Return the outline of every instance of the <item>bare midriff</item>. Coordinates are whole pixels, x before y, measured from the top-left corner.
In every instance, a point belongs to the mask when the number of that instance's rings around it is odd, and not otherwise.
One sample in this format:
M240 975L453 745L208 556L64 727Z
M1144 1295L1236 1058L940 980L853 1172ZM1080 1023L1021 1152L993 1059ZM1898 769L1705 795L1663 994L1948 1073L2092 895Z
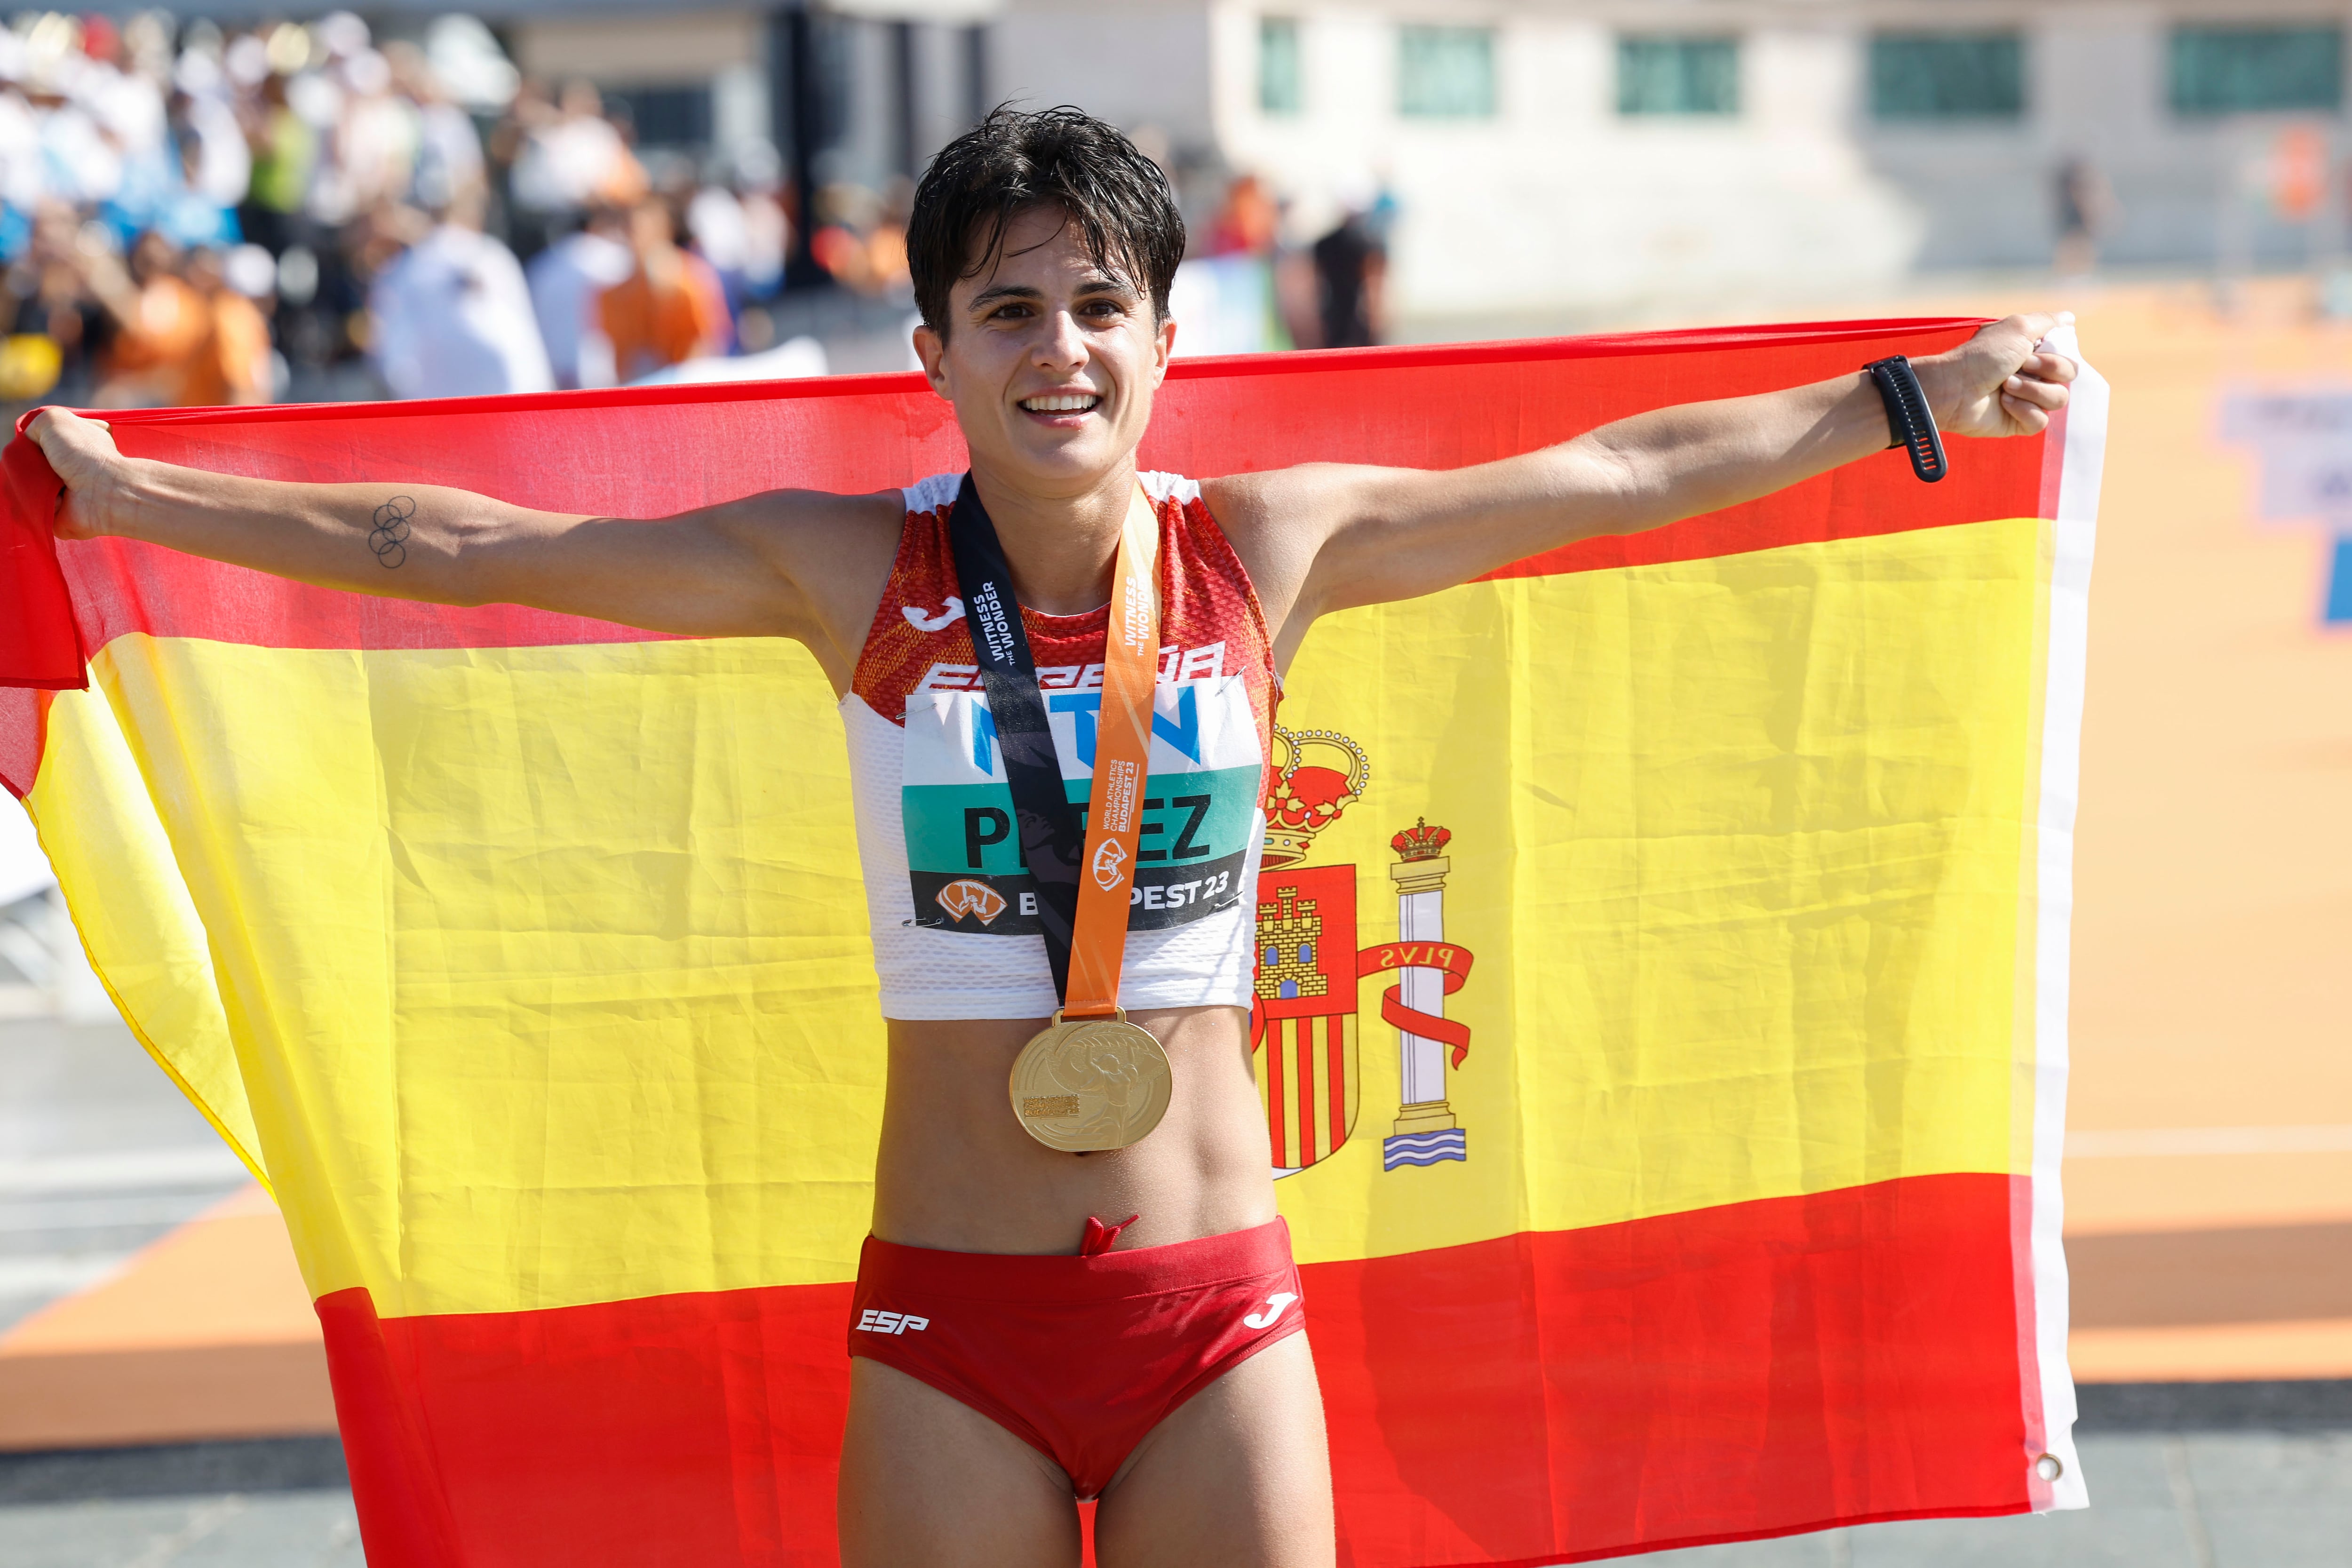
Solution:
M1233 1006L1131 1012L1128 1018L1158 1037L1171 1061L1174 1091L1166 1115L1153 1132L1124 1150L1080 1154L1055 1152L1036 1142L1023 1129L1009 1102L1007 1082L1016 1055L1049 1020L888 1021L889 1062L872 1230L878 1238L904 1245L953 1251L1039 1255L1076 1253L1088 1215L1109 1223L1141 1216L1118 1241L1120 1247L1161 1245L1246 1229L1276 1218L1267 1132L1253 1072L1246 1011Z

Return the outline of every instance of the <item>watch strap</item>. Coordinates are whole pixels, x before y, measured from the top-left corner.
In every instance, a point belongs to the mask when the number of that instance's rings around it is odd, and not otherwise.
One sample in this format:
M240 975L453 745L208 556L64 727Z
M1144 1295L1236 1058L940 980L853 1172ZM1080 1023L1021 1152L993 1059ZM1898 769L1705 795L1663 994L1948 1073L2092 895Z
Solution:
M1867 363L1864 368L1880 392L1887 412L1891 437L1889 446L1906 449L1914 473L1922 482L1936 483L1949 472L1947 458L1927 397L1906 356L1894 355Z

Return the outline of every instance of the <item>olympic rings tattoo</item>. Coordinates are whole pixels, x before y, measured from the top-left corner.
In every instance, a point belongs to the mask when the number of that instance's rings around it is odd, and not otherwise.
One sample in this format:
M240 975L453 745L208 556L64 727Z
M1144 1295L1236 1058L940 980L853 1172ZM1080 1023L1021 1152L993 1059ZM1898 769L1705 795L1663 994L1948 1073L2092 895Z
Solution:
M414 498L399 494L375 509L373 518L373 527L368 538L369 546L384 568L393 569L404 564L405 558L405 542L411 534L409 521L416 509Z

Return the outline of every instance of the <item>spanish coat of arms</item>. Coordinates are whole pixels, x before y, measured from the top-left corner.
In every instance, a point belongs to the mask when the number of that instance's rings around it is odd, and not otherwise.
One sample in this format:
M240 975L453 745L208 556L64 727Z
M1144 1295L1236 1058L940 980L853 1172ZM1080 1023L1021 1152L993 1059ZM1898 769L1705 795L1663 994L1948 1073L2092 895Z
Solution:
M1399 899L1398 941L1358 950L1356 865L1306 865L1317 837L1362 795L1371 779L1369 759L1356 741L1332 731L1290 731L1277 724L1264 806L1266 831L1256 906L1257 963L1251 1027L1276 1174L1291 1175L1336 1153L1355 1129L1360 1082L1358 994L1361 977L1396 973L1381 999L1381 1019L1398 1031L1402 1104L1381 1150L1384 1170L1467 1159L1466 1135L1449 1102L1445 1073L1466 1058L1470 1030L1444 1015L1444 998L1462 988L1472 964L1471 952L1444 939L1443 911L1451 832L1421 820L1390 840L1398 860L1387 869Z

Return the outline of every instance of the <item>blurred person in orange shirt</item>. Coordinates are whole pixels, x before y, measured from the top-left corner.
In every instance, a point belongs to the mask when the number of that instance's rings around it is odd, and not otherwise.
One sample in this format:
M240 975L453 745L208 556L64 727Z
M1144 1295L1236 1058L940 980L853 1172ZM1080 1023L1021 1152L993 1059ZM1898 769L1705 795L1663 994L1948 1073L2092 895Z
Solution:
M192 364L212 332L212 313L207 300L177 272L181 256L173 242L160 232L149 229L133 243L127 268L105 251L85 251L85 277L91 292L113 321L116 332L102 359L101 379L94 397L99 405L117 407L182 405L188 402L185 393Z
M725 353L730 324L722 283L709 263L680 247L677 216L665 200L651 196L638 203L630 212L629 242L635 264L631 275L599 296L598 315L620 381L626 382L691 358Z
M209 247L183 256L165 236L149 230L134 245L127 270L104 253L87 256L83 269L91 292L115 325L93 401L103 406L196 406L270 402L276 374L267 314L254 296L266 299L274 290L275 267L265 250L247 244L228 254Z
M193 253L186 266L189 285L205 299L213 330L189 361L178 401L184 405L251 405L273 401L276 375L268 314L275 291L276 266L266 251L249 243L226 252L209 247Z

